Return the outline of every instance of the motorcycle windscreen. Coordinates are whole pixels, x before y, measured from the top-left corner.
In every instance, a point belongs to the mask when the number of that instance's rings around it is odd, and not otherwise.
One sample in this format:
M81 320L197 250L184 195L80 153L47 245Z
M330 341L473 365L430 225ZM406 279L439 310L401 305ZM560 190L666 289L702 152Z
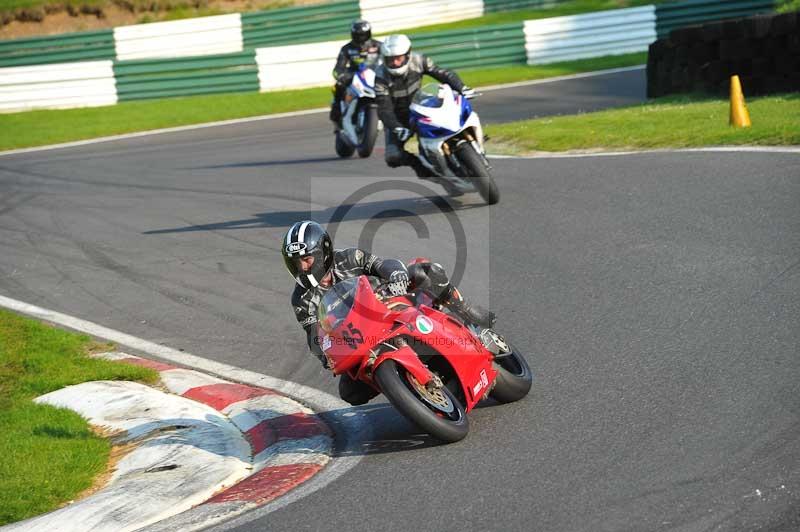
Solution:
M440 108L443 104L443 99L441 95L440 85L437 83L428 83L423 86L415 95L412 102L424 107L435 108Z
M388 310L376 297L366 276L360 276L336 282L324 295L318 308L318 322L321 329L326 333L322 340L322 349L335 373L341 373L360 363L372 347L377 344L392 324L385 321Z

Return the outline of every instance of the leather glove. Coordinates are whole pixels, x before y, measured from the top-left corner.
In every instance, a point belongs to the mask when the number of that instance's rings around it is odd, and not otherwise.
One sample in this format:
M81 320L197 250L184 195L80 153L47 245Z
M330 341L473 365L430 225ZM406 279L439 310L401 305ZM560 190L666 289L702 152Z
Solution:
M460 91L463 96L467 99L471 99L475 97L476 93L474 89L466 85L464 85Z
M336 85L340 87L346 87L350 85L353 79L354 74L350 72L346 72L339 75L336 81Z
M407 293L409 282L409 274L405 271L400 270L393 272L390 276L388 286L390 292L395 296L399 296Z
M401 127L397 127L393 129L393 133L397 136L400 141L403 142L407 141L411 136L411 130L407 128Z

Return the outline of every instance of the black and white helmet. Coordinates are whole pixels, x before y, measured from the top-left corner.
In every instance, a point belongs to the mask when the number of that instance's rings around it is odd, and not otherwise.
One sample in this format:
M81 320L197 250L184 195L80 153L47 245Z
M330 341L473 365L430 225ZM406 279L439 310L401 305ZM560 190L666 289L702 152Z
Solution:
M287 269L299 285L307 289L316 287L332 267L334 259L334 253L331 238L325 229L316 222L307 220L295 223L287 232L284 238L282 246L282 253ZM313 257L312 264L304 270L301 262L309 257Z

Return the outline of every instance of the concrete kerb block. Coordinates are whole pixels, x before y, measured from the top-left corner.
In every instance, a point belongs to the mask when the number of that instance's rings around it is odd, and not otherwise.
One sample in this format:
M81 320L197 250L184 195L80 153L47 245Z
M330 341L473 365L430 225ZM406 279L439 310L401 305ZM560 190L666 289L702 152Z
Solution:
M103 381L85 383L53 392L36 400L77 410L94 424L107 427L118 434L114 443L136 442L138 446L120 462L108 485L90 497L56 511L8 526L1 530L52 530L54 526L63 531L136 530L141 528L180 523L182 529L201 528L225 520L272 501L308 480L321 471L330 462L334 441L332 431L311 409L274 390L232 382L203 373L119 352L107 352L92 356L152 368L160 373L158 386L146 386L138 383Z

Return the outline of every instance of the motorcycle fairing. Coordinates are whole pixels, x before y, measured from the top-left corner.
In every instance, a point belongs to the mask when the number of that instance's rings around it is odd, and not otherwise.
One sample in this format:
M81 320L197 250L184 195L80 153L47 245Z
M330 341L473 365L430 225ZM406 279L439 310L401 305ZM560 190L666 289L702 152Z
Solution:
M335 308L325 309L333 323L320 323L321 327L329 332L323 338L323 351L334 374L350 372L369 382L376 367L386 360L391 359L406 368L421 384L425 385L434 377L412 346L423 343L444 358L454 369L466 399L465 409L471 410L482 398L487 388L495 379L496 373L491 364L493 356L475 337L464 324L445 313L424 305L415 308L406 297L393 298L391 302L403 302L399 310L392 310L376 298L367 276L360 276L352 301L338 303L350 309L346 315L336 314ZM434 323L431 331L420 331L415 324L419 315L426 315ZM392 340L401 336L404 341L399 343Z
M459 368L457 372L468 404L464 405L469 412L484 396L486 386L481 386L477 393L475 387L477 383L484 383L487 379L489 384L493 383L497 373L489 363L488 369L486 362L492 360L493 356L474 336L465 325L444 312L423 305L418 310L434 322L434 329L431 333L426 335L416 331L412 334L417 341L425 343L438 352L451 366ZM485 375L481 375L481 371L485 371Z
M359 100L363 99L372 100L368 105L374 106L375 93L374 88L376 75L374 70L362 64L353 77L353 78L345 96L340 102L342 114L342 138L352 146L358 145L358 136L354 120L354 116L359 107ZM357 125L363 128L363 123Z
M445 313L425 305L418 307L410 307L391 317L396 323L400 323L404 326L394 330L386 337L402 336L411 347L410 351L413 359L408 367L405 359L397 359L397 362L407 368L421 384L426 384L430 377L430 373L426 366L420 361L418 353L413 349L413 345L424 344L444 358L454 368L458 368L455 372L467 401L465 406L469 412L482 398L486 388L495 380L496 372L487 361L492 362L493 355L481 344L464 324ZM421 314L428 317L433 323L433 330L425 333L416 328L416 318ZM390 358L395 359L396 351L387 351L376 359L373 370L384 360Z

